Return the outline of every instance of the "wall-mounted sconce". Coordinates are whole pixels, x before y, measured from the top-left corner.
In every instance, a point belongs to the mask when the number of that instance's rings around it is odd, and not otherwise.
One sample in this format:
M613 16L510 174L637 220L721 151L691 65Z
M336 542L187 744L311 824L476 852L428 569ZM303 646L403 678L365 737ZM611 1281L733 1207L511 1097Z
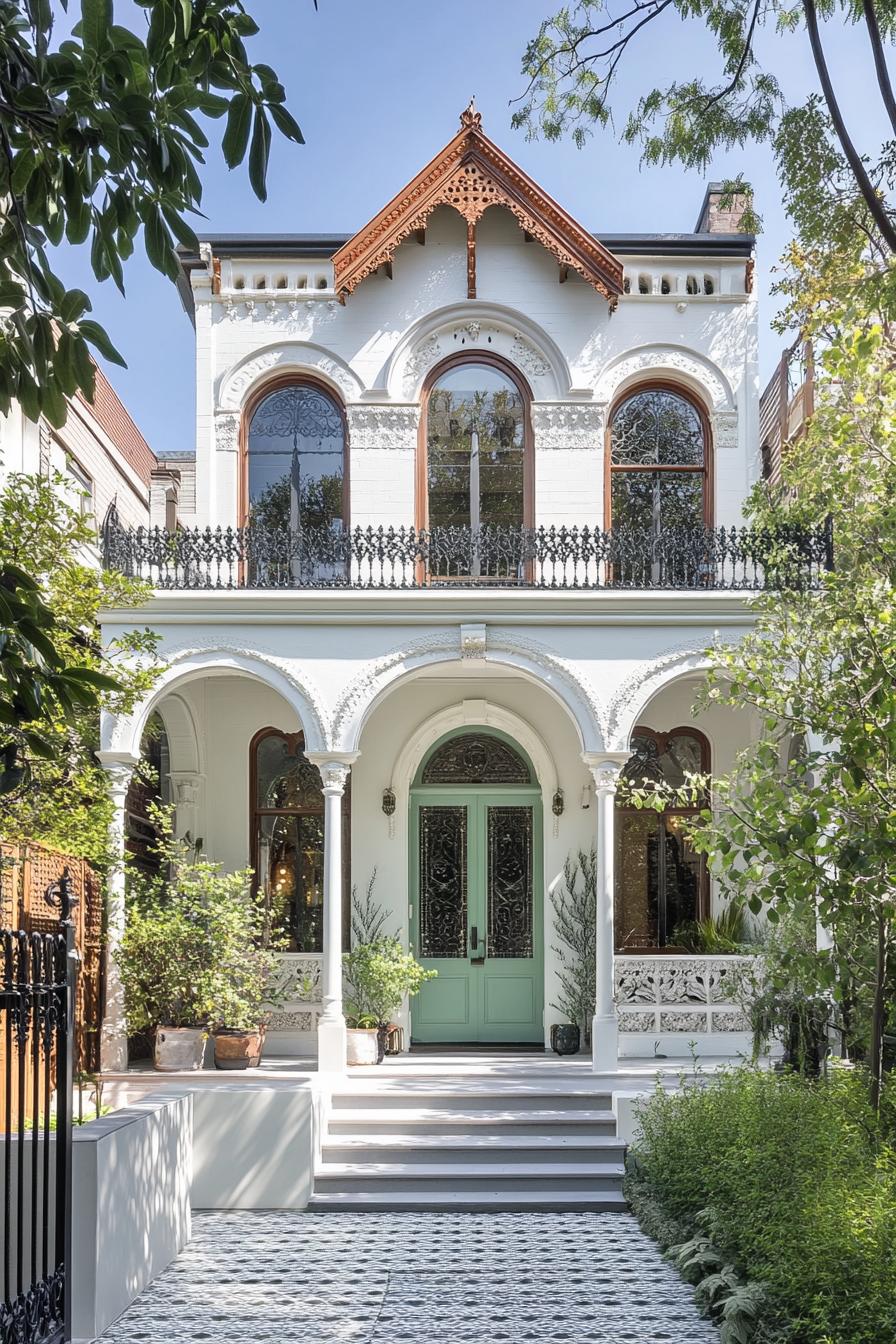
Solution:
M396 796L394 792L390 787L383 790L382 799L382 811L388 817L392 817L396 809Z
M552 812L555 817L560 817L564 811L564 794L562 789L558 787L553 796L552 803Z
M591 800L591 786L587 784L583 786L581 798L581 806L584 811L590 808Z

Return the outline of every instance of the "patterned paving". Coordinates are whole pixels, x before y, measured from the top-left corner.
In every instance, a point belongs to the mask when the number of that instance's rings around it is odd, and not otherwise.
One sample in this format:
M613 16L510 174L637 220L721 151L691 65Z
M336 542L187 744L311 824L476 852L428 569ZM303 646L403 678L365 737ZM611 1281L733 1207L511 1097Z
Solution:
M284 1212L195 1214L192 1242L182 1255L103 1337L105 1344L430 1344L520 1344L524 1341L564 1344L719 1344L716 1329L698 1316L689 1290L627 1214L307 1214Z

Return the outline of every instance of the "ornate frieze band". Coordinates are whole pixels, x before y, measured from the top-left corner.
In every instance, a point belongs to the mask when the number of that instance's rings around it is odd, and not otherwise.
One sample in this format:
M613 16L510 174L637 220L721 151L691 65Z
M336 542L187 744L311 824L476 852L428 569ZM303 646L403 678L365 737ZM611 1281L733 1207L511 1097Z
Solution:
M531 409L532 426L536 450L549 449L596 449L602 447L604 430L603 407L594 403L560 402L533 402Z
M346 407L351 450L377 449L382 450L402 449L416 452L420 407L415 403L404 406L399 405L355 404Z

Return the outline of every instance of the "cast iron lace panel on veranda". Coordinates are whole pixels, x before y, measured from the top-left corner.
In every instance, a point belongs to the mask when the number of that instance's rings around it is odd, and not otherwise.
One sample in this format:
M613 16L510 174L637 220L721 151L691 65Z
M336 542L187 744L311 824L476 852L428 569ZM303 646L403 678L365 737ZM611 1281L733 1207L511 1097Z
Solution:
M467 812L466 806L421 806L420 811L420 929L421 955L425 958L461 958L467 955Z
M529 958L533 956L532 808L527 806L496 806L488 808L488 955L493 958Z
M532 783L530 768L519 754L499 739L484 733L475 733L452 738L436 750L423 769L422 784L464 784L527 785Z

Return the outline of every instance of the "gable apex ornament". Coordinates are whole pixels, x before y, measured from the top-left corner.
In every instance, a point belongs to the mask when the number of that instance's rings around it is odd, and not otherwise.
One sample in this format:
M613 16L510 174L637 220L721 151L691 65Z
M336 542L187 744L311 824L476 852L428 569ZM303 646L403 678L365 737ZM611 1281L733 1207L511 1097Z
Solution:
M493 205L509 210L525 233L543 246L558 262L562 279L572 269L608 301L612 313L622 292L623 267L617 258L518 167L482 130L482 119L473 99L460 116L460 129L439 154L368 223L333 255L334 285L342 304L363 280L391 261L402 241L424 230L430 215L440 206L451 206L467 224L467 254L468 297L476 298L475 231L478 220Z

